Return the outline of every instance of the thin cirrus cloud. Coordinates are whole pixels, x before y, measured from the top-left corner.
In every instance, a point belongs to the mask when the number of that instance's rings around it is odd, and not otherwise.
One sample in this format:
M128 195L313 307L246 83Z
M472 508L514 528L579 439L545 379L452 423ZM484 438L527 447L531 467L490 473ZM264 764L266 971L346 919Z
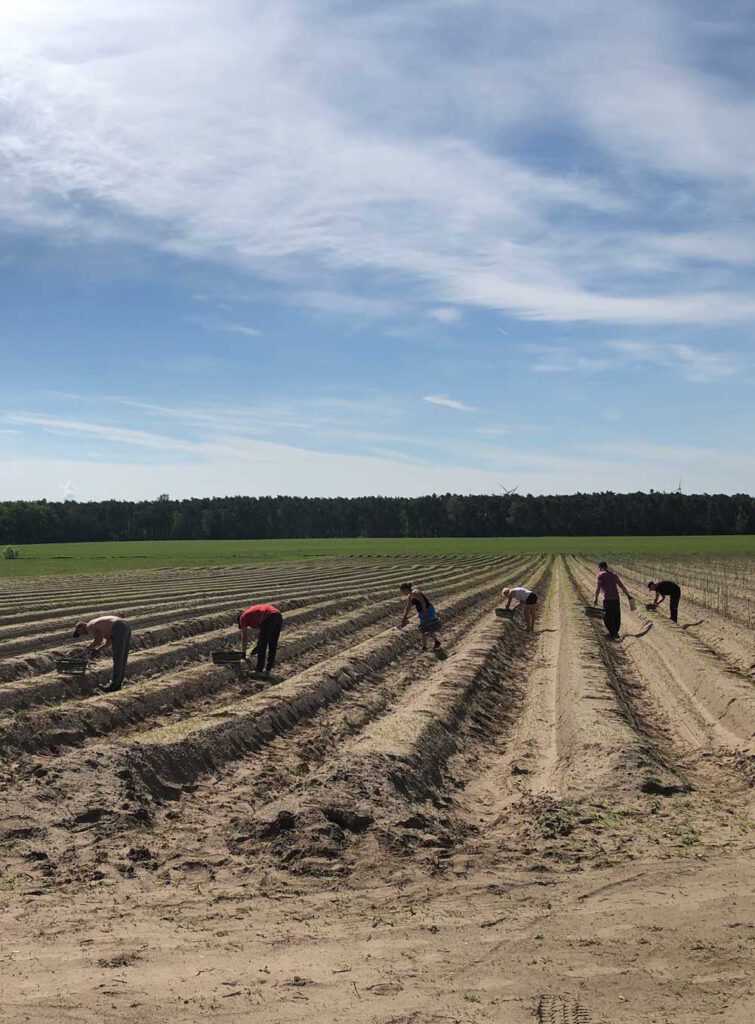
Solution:
M435 320L439 323L447 325L460 322L462 318L462 313L458 308L444 306L440 306L428 310L426 314L428 318Z
M281 480L294 481L294 493L321 495L323 477L334 478L338 492L345 495L402 493L406 494L443 493L450 481L458 491L498 493L501 472L515 473L522 490L540 493L551 486L566 491L575 478L599 478L606 488L661 486L668 482L668 461L690 473L704 473L705 488L730 490L743 473L753 473L754 458L719 449L639 444L594 444L559 454L551 451L490 447L478 468L453 463L454 455L448 451L446 461L428 463L407 457L405 452L377 445L363 455L311 451L304 447L217 434L196 442L183 441L167 435L94 422L33 414L18 414L13 421L51 435L73 435L80 445L68 454L31 453L23 458L2 453L0 464L8 493L17 498L58 491L57 497L71 497L75 479L77 500L97 500L107 497L134 498L145 497L143 455L156 454L160 459L159 489L180 498L196 495L198 480L204 493L234 494L239 472L252 472L262 480L262 493L278 493ZM93 442L108 445L98 459L97 472L92 474L85 447ZM113 445L123 449L123 456L116 460Z
M622 370L633 367L653 366L662 368L689 382L698 383L710 383L734 376L741 367L740 360L731 353L707 350L684 343L659 343L631 340L617 340L603 343L601 355L585 355L565 346L530 346L530 350L538 354L529 367L533 372L545 374L591 374Z
M303 302L360 302L345 282L354 271L374 274L434 303L429 316L449 324L462 306L502 310L536 321L715 324L745 320L755 313L753 282L744 274L755 162L752 100L732 86L730 69L693 61L717 15L698 24L682 3L560 0L548 5L492 2L397 5L345 13L340 5L283 0L274 5L221 0L211 5L188 5L178 0L130 0L116 8L90 0L53 5L45 0L10 0L0 12L7 57L0 86L4 109L0 141L4 186L0 195L0 217L18 228L97 240L122 238L184 257L225 263L283 285ZM577 155L560 165L549 157L548 133L555 122ZM722 264L729 274L700 287L700 259ZM711 239L710 258L705 240L711 216L740 226ZM473 54L459 39L475 39Z
M210 329L221 332L232 333L255 337L261 336L263 332L259 329L247 325L232 323L218 323Z
M681 343L672 343L664 345L654 345L648 342L630 341L616 341L609 344L630 363L656 365L676 371L685 379L692 382L705 383L731 377L737 373L740 367L738 360L728 352L706 351L690 345Z
M434 405L443 407L458 411L467 412L471 412L475 411L473 407L462 402L451 398L447 395L439 394L437 395L431 395L423 396L423 401L427 402Z

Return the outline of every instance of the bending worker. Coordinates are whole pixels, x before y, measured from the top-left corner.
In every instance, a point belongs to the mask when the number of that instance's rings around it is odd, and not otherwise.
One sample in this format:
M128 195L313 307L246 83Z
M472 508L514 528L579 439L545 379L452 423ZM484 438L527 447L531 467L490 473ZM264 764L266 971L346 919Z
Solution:
M440 649L442 645L439 633L441 626L441 621L437 615L433 602L423 593L421 589L410 582L400 584L400 592L406 600L403 616L399 624L400 630L406 626L412 607L416 610L418 616L422 650L427 651L427 639L431 633L433 636L433 646L435 650Z
M99 684L98 689L102 692L108 693L120 690L123 684L130 646L132 632L130 624L123 619L112 615L96 617L88 622L82 620L76 625L73 635L76 638L86 635L93 637L92 643L86 652L90 658L99 650L109 645L112 649L113 667L112 678L110 684Z
M510 608L512 600L516 599L522 607L524 616L526 631L534 631L534 626L536 614L536 607L538 599L536 594L528 589L523 587L519 587L509 588L507 587L502 590L502 596L506 601L506 609Z
M669 598L669 615L672 622L678 622L678 608L681 595L681 589L677 583L665 580L657 583L650 581L647 585L648 589L655 593L654 606L657 606L663 602L667 595Z
M598 566L599 570L596 579L596 590L593 604L597 604L598 597L602 592L604 614L603 619L607 634L612 639L618 639L621 622L621 612L619 588L631 602L632 598L617 574L609 570L606 561L601 561Z
M262 674L267 674L271 672L275 664L278 640L282 627L282 614L275 606L262 604L252 606L238 615L237 623L241 633L242 653L246 656L248 641L248 629L259 630L257 643L251 652L257 655L256 672ZM264 664L267 654L267 665Z

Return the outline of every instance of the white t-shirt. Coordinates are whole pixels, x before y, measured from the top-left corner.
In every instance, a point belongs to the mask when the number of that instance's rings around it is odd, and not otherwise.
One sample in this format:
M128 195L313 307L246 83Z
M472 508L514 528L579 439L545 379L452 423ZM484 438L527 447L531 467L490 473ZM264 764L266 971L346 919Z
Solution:
M526 603L527 599L533 592L527 589L522 587L512 588L511 593L516 598L519 603Z

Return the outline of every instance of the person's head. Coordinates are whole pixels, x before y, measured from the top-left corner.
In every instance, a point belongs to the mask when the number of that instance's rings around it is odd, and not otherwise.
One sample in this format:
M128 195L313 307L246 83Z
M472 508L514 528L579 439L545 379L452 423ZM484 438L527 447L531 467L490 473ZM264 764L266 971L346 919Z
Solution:
M399 589L402 594L407 594L411 593L414 585L410 582L405 582L400 585Z
M244 613L243 610L238 612L236 620L236 623L239 628L241 628L241 619Z
M602 561L598 564L598 568L601 570L607 570L608 566L607 562L603 561Z
M656 584L654 581L650 581L649 583L648 581L647 587L649 590L654 591L656 590Z
M79 621L76 625L73 634L73 638L78 638L86 634L87 630L87 623L84 621Z
M504 599L508 598L511 592L511 588L507 587L504 587L501 592Z

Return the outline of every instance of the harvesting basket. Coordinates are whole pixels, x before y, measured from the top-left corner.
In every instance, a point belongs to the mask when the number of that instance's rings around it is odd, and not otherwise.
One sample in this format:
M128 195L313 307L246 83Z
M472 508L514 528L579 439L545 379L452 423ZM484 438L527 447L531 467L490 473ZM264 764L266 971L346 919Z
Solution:
M58 673L65 675L82 676L86 673L87 665L87 660L82 658L58 658L55 662L55 666Z
M220 650L218 651L213 651L211 655L213 664L223 665L228 664L239 663L245 660L244 652L232 650Z

